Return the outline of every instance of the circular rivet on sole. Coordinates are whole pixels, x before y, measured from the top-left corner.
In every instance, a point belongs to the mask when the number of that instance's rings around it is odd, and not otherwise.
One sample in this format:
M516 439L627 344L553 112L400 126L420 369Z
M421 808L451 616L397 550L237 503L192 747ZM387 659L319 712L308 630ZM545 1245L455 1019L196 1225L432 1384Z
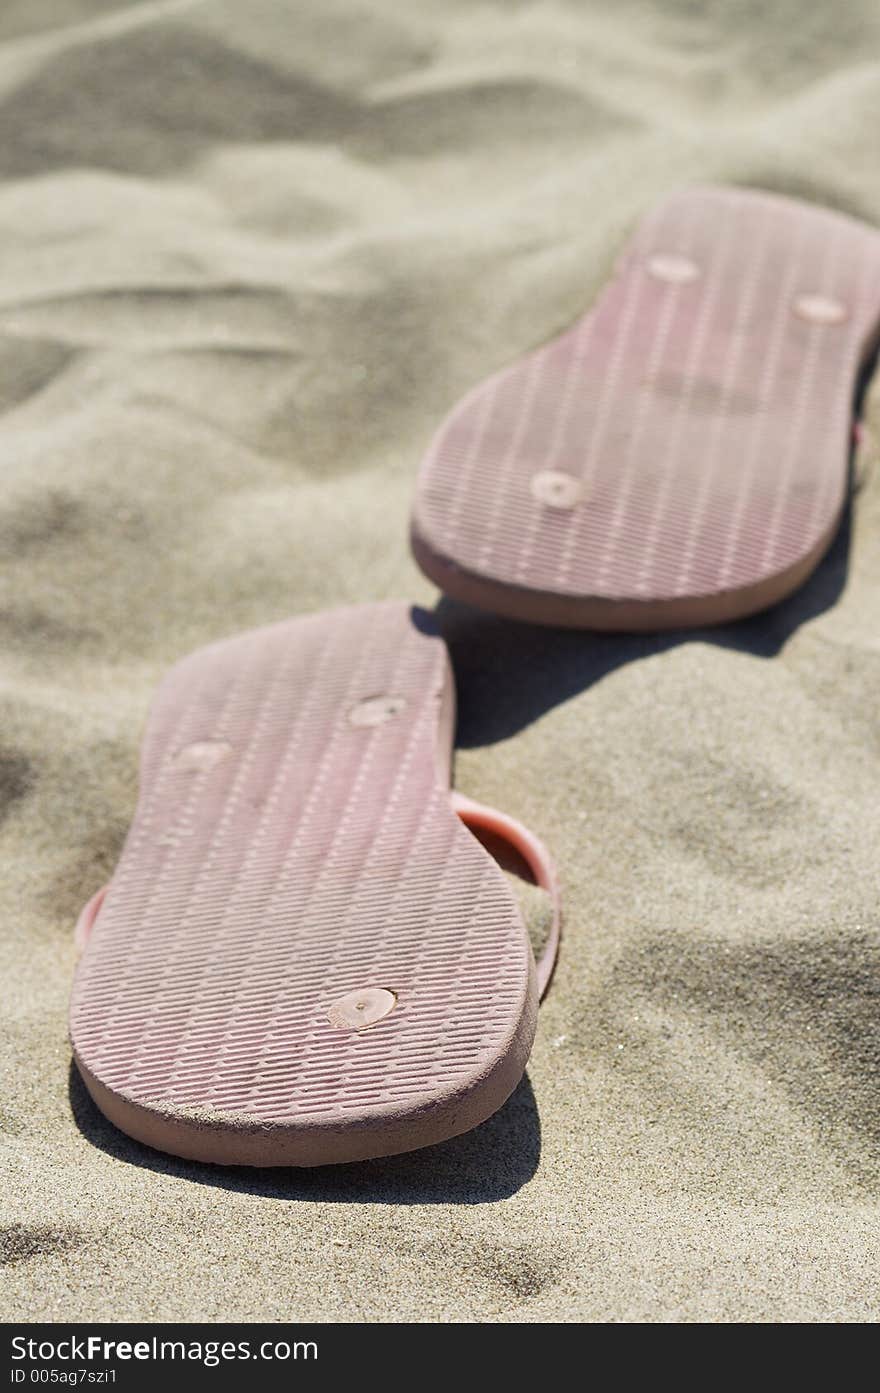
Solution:
M672 253L658 253L650 257L647 262L647 269L650 275L659 280L672 284L687 284L697 279L700 274L700 267L693 259L682 254Z
M564 510L573 508L584 497L584 486L582 481L574 476L563 471L547 470L535 474L530 481L530 490L535 499L546 506Z
M175 765L181 769L194 772L203 772L211 770L228 758L233 748L229 742L218 740L205 740L192 743L180 749L174 759Z
M848 311L846 305L836 298L820 294L803 294L794 300L794 310L797 315L808 322L819 325L836 325L847 319Z
M379 725L398 715L405 708L406 702L403 697L388 695L378 695L362 700L348 712L348 720L352 725L360 727L370 727Z
M373 987L366 987L346 994L331 1005L327 1011L327 1016L332 1026L339 1029L360 1030L375 1024L387 1016L393 1009L397 1001L396 994L385 989Z

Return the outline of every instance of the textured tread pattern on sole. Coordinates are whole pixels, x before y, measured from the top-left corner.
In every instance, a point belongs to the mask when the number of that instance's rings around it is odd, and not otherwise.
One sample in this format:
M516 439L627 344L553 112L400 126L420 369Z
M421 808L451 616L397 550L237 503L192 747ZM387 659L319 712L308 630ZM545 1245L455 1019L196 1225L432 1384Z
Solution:
M202 650L173 668L157 695L144 745L140 800L121 859L76 977L70 1027L77 1058L104 1088L149 1110L245 1120L274 1128L311 1124L365 1124L388 1113L398 1118L479 1083L508 1048L521 1020L532 971L523 924L501 871L456 817L438 777L438 726L448 678L446 649L422 616L402 604L363 607L285 622ZM364 987L396 994L396 1007L367 1030L342 1030L331 1018L333 1004Z
M625 602L671 601L722 594L754 586L791 568L831 537L845 497L852 403L857 371L880 324L880 234L843 215L772 195L738 189L696 188L671 196L642 223L599 302L570 331L504 370L470 393L442 426L422 466L414 510L414 535L452 578L456 569L492 583L551 595Z

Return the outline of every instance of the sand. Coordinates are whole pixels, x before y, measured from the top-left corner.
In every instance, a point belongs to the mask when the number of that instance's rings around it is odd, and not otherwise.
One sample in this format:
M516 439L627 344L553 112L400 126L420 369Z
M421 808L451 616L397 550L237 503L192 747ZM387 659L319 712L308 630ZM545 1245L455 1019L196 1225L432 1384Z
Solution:
M663 191L694 179L741 181L817 199L880 225L880 12L873 1L525 3L281 0L12 0L0 13L0 553L0 832L2 959L3 1316L7 1319L634 1321L859 1321L880 1317L880 1075L877 822L880 809L880 471L868 475L845 531L809 586L773 614L721 631L634 640L518 628L441 602L461 690L457 786L533 824L558 856L568 910L564 951L525 1081L506 1108L479 1131L429 1152L335 1172L233 1172L177 1162L130 1143L98 1116L71 1069L65 1020L77 909L111 873L136 797L136 760L147 703L164 668L194 646L249 626L329 605L389 597L438 600L409 558L405 531L415 467L441 414L475 381L568 324L595 296L628 229ZM880 436L880 394L867 404Z

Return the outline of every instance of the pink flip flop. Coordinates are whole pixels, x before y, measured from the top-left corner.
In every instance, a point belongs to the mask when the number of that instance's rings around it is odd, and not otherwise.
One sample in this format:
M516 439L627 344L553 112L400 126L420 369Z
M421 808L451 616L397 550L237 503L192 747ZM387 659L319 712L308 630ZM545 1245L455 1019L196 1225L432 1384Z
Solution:
M451 596L511 617L542 623L622 631L730 621L766 607L792 592L814 569L834 538L846 499L853 402L858 376L880 332L880 232L840 214L757 191L706 187L673 194L643 222L619 263L614 279L593 309L568 332L496 375L468 395L439 430L421 469L412 521L413 551L424 572Z
M559 938L559 903L553 864L541 844L518 823L449 791L455 701L447 652L429 614L393 603L346 609L280 623L200 650L174 667L158 691L145 738L138 808L112 882L88 903L77 926L80 957L71 1002L71 1038L78 1068L97 1106L119 1128L144 1143L181 1156L217 1163L305 1166L365 1159L419 1148L471 1129L501 1107L523 1074L534 1036L538 998L549 982ZM477 835L488 831L512 844L553 899L553 926L537 969L513 891Z

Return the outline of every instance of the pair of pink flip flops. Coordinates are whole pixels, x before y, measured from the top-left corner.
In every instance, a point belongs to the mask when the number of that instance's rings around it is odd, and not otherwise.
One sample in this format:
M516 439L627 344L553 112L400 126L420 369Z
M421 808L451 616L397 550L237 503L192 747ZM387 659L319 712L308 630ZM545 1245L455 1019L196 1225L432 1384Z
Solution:
M112 881L84 910L76 930L81 952L70 1011L75 1061L99 1109L130 1136L182 1157L250 1165L312 1165L396 1154L449 1138L482 1122L504 1102L524 1072L559 939L559 903L553 864L539 841L514 821L450 792L454 699L449 657L431 615L403 604L387 602L295 619L203 648L177 665L159 688L144 743L138 808ZM854 387L880 332L880 233L841 215L755 191L701 188L673 195L641 224L600 301L574 328L473 391L442 427L422 467L412 519L413 551L425 571L450 595L517 619L589 628L650 629L733 620L775 603L804 581L832 542L846 501ZM511 843L553 900L552 930L536 965L515 895L486 845L492 836Z

